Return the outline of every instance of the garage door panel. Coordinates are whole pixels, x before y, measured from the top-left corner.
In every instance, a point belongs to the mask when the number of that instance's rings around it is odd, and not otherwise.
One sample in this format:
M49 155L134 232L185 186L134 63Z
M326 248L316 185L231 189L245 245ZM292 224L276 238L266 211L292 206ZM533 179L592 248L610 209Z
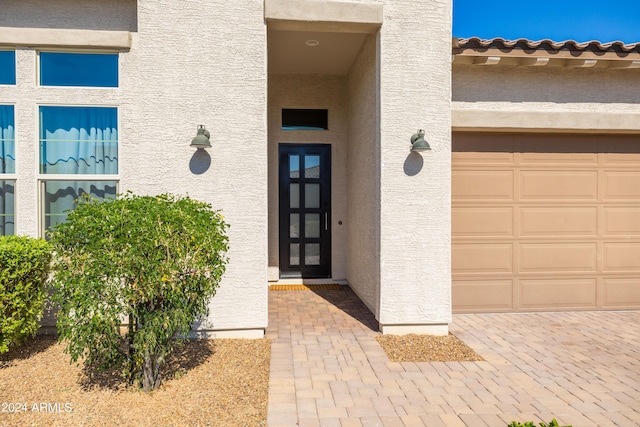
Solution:
M452 274L458 274L499 273L513 273L513 246L510 242L503 244L456 244L452 249Z
M640 207L603 207L604 227L603 235L607 237L613 236L618 237L622 236L627 237L635 236L640 238Z
M578 273L591 272L595 273L597 269L596 263L597 255L597 245L593 243L522 243L520 246L519 258L520 264L520 272L529 273L577 272Z
M604 272L608 273L613 272L640 272L640 242L630 242L614 243L606 242L604 245Z
M640 163L640 136L619 136L614 139L612 138L602 138L601 145L604 166L612 166L617 167L632 166L637 167Z
M513 208L509 207L454 207L452 210L452 236L461 238L468 237L476 237L480 236L484 238L497 237L504 237L513 238Z
M604 286L604 308L637 308L640 304L640 276L633 278L606 278L603 280Z
M508 201L513 200L513 171L456 171L452 173L452 193L455 198L459 200L491 202L495 200Z
M514 154L506 152L476 151L471 152L456 152L452 153L452 160L461 165L466 164L476 164L480 161L487 165L512 165L514 161Z
M531 310L542 310L576 308L588 309L596 307L597 289L597 283L596 279L586 279L559 279L537 280L520 280L521 292L521 308Z
M602 156L604 165L609 167L628 166L637 167L638 164L640 164L640 154L636 153L606 153ZM640 144L637 140L636 144Z
M504 311L512 309L512 294L514 286L512 280L479 280L477 281L453 281L452 286L452 296L456 303L456 311Z
M520 163L522 166L539 165L543 164L547 166L552 164L555 166L596 166L598 162L598 155L595 153L580 153L582 154L570 153L538 152L540 153L522 153L520 157Z
M569 237L573 236L588 237L597 237L597 219L598 213L596 207L524 207L520 208L520 237Z
M605 201L625 201L627 200L640 201L640 172L628 171L604 171L604 187L605 191L604 198Z
M585 201L597 201L598 193L598 176L597 171L558 171L551 170L547 171L522 171L520 175L520 186L521 192L520 197L522 201L535 200L545 200L551 202L574 201L578 200Z

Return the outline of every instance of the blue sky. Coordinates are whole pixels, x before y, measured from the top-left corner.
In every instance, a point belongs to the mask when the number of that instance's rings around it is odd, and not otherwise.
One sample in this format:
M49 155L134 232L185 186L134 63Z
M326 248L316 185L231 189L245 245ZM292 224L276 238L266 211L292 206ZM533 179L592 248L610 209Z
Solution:
M628 43L640 42L640 0L611 0L607 1L583 0L544 0L540 1L474 0L453 0L453 36L463 38L476 36L484 39L498 37L509 39L526 38L534 40L549 39L560 41L571 39L581 42L595 40L606 42L619 40Z

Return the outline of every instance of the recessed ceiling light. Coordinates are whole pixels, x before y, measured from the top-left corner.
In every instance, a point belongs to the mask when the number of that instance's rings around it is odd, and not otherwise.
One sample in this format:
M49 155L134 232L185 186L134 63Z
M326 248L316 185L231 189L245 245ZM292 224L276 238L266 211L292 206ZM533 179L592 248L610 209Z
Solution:
M319 41L314 39L310 39L305 42L306 45L312 47L318 46L320 43Z

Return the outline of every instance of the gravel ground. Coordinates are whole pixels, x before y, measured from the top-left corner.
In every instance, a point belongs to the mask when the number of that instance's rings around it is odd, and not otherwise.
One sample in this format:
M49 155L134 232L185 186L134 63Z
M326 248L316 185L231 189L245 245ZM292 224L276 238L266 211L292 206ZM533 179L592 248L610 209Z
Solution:
M38 336L26 344L0 356L0 426L201 426L266 426L270 352L270 340L195 340L187 343L167 364L162 387L150 394L128 388L116 374L90 375L83 368L69 363L69 358L53 337Z
M400 336L388 335L378 336L377 340L380 344L391 361L396 362L443 362L466 361L483 361L482 357L477 354L473 350L452 334L445 336L439 336L409 334Z

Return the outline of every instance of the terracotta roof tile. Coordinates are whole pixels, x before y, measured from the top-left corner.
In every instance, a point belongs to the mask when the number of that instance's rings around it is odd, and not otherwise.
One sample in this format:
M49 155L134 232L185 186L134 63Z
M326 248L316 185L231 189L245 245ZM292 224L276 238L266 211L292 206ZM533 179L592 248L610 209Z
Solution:
M603 43L599 41L578 42L574 40L568 40L557 42L549 39L545 39L536 41L523 38L514 40L508 40L501 38L483 39L476 37L469 38L453 38L453 45L454 49L486 49L515 50L541 50L551 52L564 51L602 53L620 53L624 54L633 53L640 53L640 42L628 44L618 41Z

